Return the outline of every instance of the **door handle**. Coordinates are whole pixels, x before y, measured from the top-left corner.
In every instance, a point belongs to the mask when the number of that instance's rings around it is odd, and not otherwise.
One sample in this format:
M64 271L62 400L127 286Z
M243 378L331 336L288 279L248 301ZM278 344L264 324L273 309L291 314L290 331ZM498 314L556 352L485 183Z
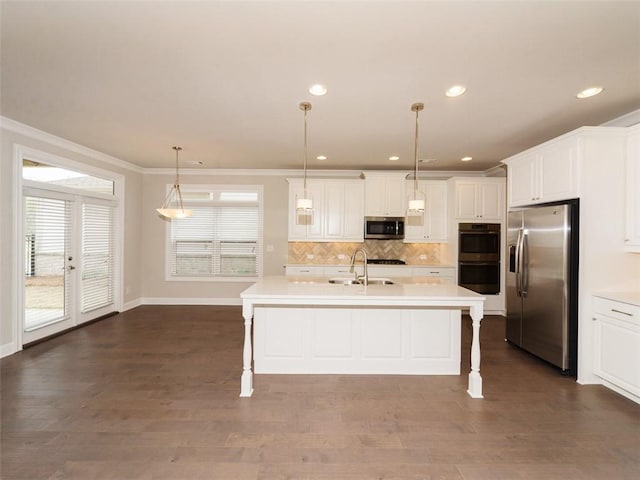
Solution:
M522 228L518 229L518 234L516 242L515 253L515 272L516 288L516 292L517 296L521 296L521 258Z
M523 230L522 241L522 278L521 280L522 296L526 297L528 293L529 275L528 260L529 262L528 255L527 231Z
M75 270L76 268L75 266L71 265L70 265L66 268L70 271Z

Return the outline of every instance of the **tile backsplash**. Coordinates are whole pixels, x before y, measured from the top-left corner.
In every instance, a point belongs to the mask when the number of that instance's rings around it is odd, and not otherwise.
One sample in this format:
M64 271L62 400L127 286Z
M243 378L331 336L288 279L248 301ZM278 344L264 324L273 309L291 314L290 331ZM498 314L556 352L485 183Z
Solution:
M427 264L432 265L441 263L441 244L428 244L404 243L400 240L365 240L364 243L322 242L288 242L288 264L344 264L348 263L351 255L356 248L364 248L369 258L390 259L398 259L403 260L408 264Z

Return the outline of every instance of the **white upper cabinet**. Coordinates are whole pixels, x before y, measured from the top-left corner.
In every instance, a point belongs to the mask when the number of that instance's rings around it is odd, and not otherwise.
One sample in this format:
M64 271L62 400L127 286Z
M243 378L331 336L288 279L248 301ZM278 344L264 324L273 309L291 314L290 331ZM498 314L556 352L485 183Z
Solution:
M406 209L405 188L406 178L406 174L380 173L375 173L365 172L365 216L405 217Z
M430 181L418 181L418 189L425 194L426 201L425 212L420 216L407 216L405 223L405 243L416 243L447 242L447 182L434 180ZM413 194L413 181L406 182L406 194L405 205Z
M626 172L626 226L625 247L627 251L640 253L640 126L631 128L627 139Z
M459 220L483 221L494 220L499 221L503 219L505 214L504 191L505 178L490 177L492 178L453 178L455 191L455 218Z
M313 215L306 218L306 223L297 222L295 207L296 193L302 192L303 184L302 179L289 179L289 220L288 241L346 242L362 242L364 233L364 182L360 180L326 179L307 179L307 189L310 193L313 201Z
M578 147L576 138L569 138L551 142L512 157L504 161L508 168L507 194L509 207L513 207L571 199L578 197L577 183L578 179L577 170Z

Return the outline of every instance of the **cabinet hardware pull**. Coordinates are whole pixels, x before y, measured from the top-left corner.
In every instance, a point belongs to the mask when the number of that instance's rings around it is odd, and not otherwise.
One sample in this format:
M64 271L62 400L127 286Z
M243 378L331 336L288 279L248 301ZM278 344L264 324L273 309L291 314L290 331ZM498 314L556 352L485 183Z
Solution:
M611 311L617 313L623 314L628 316L633 317L633 314L631 313L626 312L615 309L612 308Z

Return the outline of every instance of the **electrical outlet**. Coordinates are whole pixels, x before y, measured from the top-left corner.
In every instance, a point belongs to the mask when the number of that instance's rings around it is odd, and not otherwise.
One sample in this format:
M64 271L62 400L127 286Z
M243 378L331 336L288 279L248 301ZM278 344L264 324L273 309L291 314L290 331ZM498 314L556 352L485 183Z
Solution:
M343 254L338 254L338 258L339 260L343 260L345 259L345 255Z
M420 260L425 260L427 259L427 255L426 254L422 254L419 256Z
M315 255L313 254L308 254L307 253L306 258L310 260L314 259Z

